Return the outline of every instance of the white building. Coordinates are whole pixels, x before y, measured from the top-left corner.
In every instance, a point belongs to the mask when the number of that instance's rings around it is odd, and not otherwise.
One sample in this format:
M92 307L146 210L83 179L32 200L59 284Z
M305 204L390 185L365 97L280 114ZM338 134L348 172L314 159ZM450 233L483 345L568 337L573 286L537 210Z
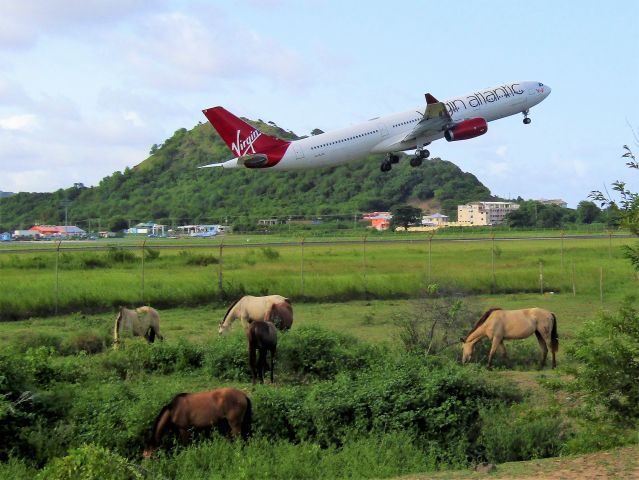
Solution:
M449 218L448 216L437 213L433 213L435 214L426 215L422 217L422 225L429 226L443 226L448 224Z
M512 211L519 209L519 204L512 202L474 202L467 204L458 206L458 224L463 226L486 225L498 225L503 223L505 216Z

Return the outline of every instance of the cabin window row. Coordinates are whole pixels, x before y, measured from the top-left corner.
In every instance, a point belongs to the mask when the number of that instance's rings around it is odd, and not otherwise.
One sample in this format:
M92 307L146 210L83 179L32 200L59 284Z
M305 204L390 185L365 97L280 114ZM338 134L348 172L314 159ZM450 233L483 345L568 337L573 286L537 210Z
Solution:
M414 119L412 120L403 122L397 123L399 124L394 124L393 127L394 128L411 123L418 121L418 119Z
M355 135L355 136L344 139L339 140L332 142L328 142L328 143L312 147L310 148L312 149L316 149L321 148L343 142L353 140L357 138L359 138L378 132L378 130L374 130L374 131L367 132L363 134Z

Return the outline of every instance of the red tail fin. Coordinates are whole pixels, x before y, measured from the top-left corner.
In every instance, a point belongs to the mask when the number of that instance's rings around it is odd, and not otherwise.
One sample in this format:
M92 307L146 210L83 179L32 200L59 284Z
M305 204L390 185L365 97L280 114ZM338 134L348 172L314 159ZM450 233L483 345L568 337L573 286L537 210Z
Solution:
M290 142L264 134L252 126L232 114L222 107L219 106L204 110L203 113L222 138L227 145L237 157L262 153L267 153L288 146Z

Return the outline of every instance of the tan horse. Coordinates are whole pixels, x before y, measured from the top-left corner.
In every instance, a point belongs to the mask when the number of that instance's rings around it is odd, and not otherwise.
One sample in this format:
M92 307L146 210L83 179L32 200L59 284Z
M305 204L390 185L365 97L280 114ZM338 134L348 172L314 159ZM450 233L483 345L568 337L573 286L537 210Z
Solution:
M493 308L486 311L466 337L461 339L463 343L463 350L462 363L468 362L472 355L474 345L485 337L491 340L492 344L488 358L488 367L491 366L492 359L497 349L501 350L504 356L508 356L502 340L523 339L535 334L542 352L541 368L545 367L548 351L548 344L552 348L552 368L556 368L556 353L559 347L556 316L551 312L540 308L535 308L516 310L504 310L500 308Z
M161 340L165 338L160 334L159 323L160 320L158 312L153 308L148 306L144 306L133 310L121 307L115 322L114 331L114 348L117 348L120 341L120 338L123 332L127 332L134 336L144 336L148 342L153 343L156 336Z
M161 409L155 420L150 437L147 441L143 455L147 459L160 447L162 438L167 430L177 433L182 443L186 443L190 437L189 429L210 429L214 427L223 428L228 423L231 435L236 438L241 435L246 440L251 432L252 411L251 402L245 392L232 388L220 388L215 390L196 393L182 393L174 397L172 401Z
M256 321L267 321L275 324L281 330L288 330L291 326L293 322L293 313L291 303L289 299L280 295L272 295L259 297L246 295L235 302L230 306L219 325L218 334L224 334L236 319L240 319L246 332L250 323ZM280 318L279 324L274 319L276 316Z

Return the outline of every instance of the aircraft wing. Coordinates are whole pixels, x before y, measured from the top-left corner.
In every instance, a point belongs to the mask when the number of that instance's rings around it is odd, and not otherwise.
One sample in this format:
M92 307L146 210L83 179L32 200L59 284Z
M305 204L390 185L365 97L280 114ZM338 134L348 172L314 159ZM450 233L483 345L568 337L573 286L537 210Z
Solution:
M422 118L407 135L403 138L403 142L409 141L421 137L426 137L437 134L444 130L453 122L444 103L440 102L436 99L430 93L426 93L425 95L427 106Z

